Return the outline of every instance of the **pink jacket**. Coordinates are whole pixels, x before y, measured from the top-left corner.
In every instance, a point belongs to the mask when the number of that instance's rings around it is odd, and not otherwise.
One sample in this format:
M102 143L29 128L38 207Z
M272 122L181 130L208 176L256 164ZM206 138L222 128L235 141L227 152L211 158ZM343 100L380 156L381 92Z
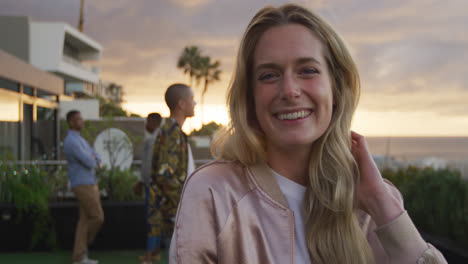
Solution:
M294 264L294 216L270 170L264 163L247 168L238 162L228 162L216 161L200 168L187 179L180 202L170 252L170 263L190 264L201 263L233 263L240 264L249 263ZM406 212L389 223L377 228L373 220L363 210L356 213L363 229L367 236L377 264L397 264L447 263L440 252L422 239ZM396 196L401 197L397 189L389 183Z

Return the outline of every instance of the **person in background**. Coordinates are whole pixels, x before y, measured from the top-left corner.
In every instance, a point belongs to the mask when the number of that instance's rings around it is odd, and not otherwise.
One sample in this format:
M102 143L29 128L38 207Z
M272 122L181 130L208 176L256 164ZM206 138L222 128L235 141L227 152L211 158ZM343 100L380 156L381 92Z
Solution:
M163 238L169 240L173 232L175 217L182 188L186 178L195 168L192 153L185 134L182 130L183 125L186 119L194 116L194 110L195 104L193 92L191 88L184 84L173 84L166 89L165 98L166 103L170 110L170 117L166 118L157 135L154 144L152 161L151 180L148 199L148 219L149 229L148 236L153 243L148 244L147 252L144 264L151 263L151 252L159 250Z
M159 113L150 113L146 119L143 151L142 160L142 168L139 180L134 187L134 190L137 195L141 195L144 187L145 191L146 219L148 218L148 206L149 192L151 173L152 153L154 145L154 142L159 130L159 128L163 120ZM159 249L156 249L156 251L151 252L154 248L154 241L155 237L147 236L147 253L152 254L148 258L156 261L160 261L160 256ZM145 260L146 256L140 256L140 260L143 261Z
M358 69L344 42L331 26L316 14L296 4L289 4L278 7L265 7L256 14L248 25L240 44L236 66L228 93L230 126L217 134L212 144L212 151L218 160L197 170L186 181L179 206L170 252L170 264L224 263L315 264L419 264L447 263L441 253L423 240L404 208L402 195L390 182L382 178L369 150L365 138L351 130L351 121L359 99L360 89Z
M84 126L84 122L80 112L72 109L66 116L68 124L70 129L64 141L64 150L68 164L68 175L71 185L72 190L79 204L79 219L75 235L75 240L72 258L74 264L98 264L97 260L88 259L88 248L95 238L103 223L104 219L104 215L101 203L95 170L100 164L100 157L91 147L85 139L80 136L80 132Z

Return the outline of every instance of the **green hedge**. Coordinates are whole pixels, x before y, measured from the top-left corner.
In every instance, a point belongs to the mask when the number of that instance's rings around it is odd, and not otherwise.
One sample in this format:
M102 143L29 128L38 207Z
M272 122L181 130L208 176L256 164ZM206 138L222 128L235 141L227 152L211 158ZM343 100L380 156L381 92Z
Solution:
M31 166L23 167L0 162L0 202L14 204L17 209L18 214L16 220L18 224L25 214L33 215L35 220L33 224L33 230L29 247L33 250L39 242L43 241L47 244L49 248L57 248L56 236L51 228L53 224L48 204L55 190L56 182L53 180L56 174L49 175L46 171L42 170L35 166Z
M59 193L65 193L68 189L68 178L64 169L60 166L53 166L51 170L47 170L46 167L34 165L22 166L16 165L10 162L0 161L0 203L14 204L17 209L18 215L16 219L17 223L21 222L25 214L32 215L35 219L33 223L30 245L30 249L34 249L40 243L46 243L48 248L54 249L58 249L53 220L51 216L49 205L50 202L58 202L64 199L63 196L58 196ZM96 171L99 181L100 190L105 189L109 200L118 201L126 201L143 200L143 198L135 195L133 191L133 185L138 181L138 177L130 170L120 171L117 170L113 171L102 169Z
M0 161L0 203L12 203L18 208L25 210L33 205L39 208L47 208L49 202L58 202L64 199L63 196L58 196L68 191L68 182L67 171L61 166L54 166L52 170L47 170L42 166L34 165L20 166L7 162ZM107 195L107 199L115 201L137 201L144 199L134 194L133 189L134 184L138 181L138 177L130 169L126 170L111 170L104 168L96 170L100 190L104 190Z
M447 238L464 246L468 246L468 182L462 179L459 171L451 169L435 169L430 167L420 168L412 166L395 170L387 169L382 169L382 175L393 183L401 192L405 201L405 207L415 224L421 231L438 236Z
M136 195L133 190L133 186L139 181L138 176L135 175L132 170L116 170L112 171L105 168L103 169L99 169L95 172L99 182L99 190L106 190L107 195L109 200L116 201L140 201L144 198Z
M464 246L468 246L468 182L462 179L458 171L450 169L421 168L410 166L396 170L382 169L382 175L396 185L403 195L405 200L405 206L416 225L421 231L447 238ZM53 171L48 171L34 165L25 167L0 162L0 203L14 203L21 213L33 213L40 216L34 224L34 232L31 242L32 249L39 240L44 239L54 246L54 233L48 232L51 222L48 202L57 201L61 199L57 194L66 190L68 179L65 172L60 165ZM112 171L103 169L97 171L100 189L105 189L108 195L109 200L120 201L128 201L141 200L144 198L134 195L132 187L138 180L131 170L119 171Z

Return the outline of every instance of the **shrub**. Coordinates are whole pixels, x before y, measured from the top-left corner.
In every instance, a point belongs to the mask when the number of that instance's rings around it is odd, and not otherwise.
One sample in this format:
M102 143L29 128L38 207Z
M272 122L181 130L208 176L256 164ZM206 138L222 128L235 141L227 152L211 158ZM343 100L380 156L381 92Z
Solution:
M133 190L133 186L139 181L138 176L135 175L131 169L123 170L119 170L117 169L113 170L105 169L106 168L97 170L97 175L99 182L99 190L105 190L109 199L115 201L134 201L143 200L143 198L135 194Z
M60 166L54 167L50 170L43 166L41 167L37 165L23 166L16 165L11 162L4 162L0 161L0 203L14 204L17 211L16 223L20 223L25 216L34 219L32 223L32 232L29 247L30 251L41 243L46 243L47 248L56 249L58 248L55 229L49 206L49 202L62 200L63 196L59 197L58 193L65 193L68 189L68 178L64 169ZM115 201L123 201L142 200L143 198L134 194L133 189L134 184L138 181L138 177L130 170L108 170L104 168L96 171L99 182L100 190L106 190L109 199Z
M35 166L25 167L18 166L7 163L0 162L0 202L14 204L18 213L16 220L18 224L26 214L34 216L33 229L31 236L30 249L35 248L41 240L45 241L50 248L56 248L57 246L55 234L48 204L51 196L51 189L47 181L48 175L46 171L42 170Z
M412 166L395 170L383 169L382 172L383 177L387 178L399 189L403 196L405 201L405 207L417 227L422 231L435 235L448 238L458 243L468 246L468 182L462 179L459 171L451 169L435 169L430 167L420 168Z

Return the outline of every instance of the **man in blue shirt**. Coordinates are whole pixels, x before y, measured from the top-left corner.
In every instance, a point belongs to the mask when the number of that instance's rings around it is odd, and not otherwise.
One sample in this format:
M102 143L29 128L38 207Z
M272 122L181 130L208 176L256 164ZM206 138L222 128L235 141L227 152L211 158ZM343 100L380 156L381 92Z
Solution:
M97 264L99 261L88 259L87 248L94 239L102 225L104 220L104 215L100 200L99 191L95 174L95 167L99 166L100 162L99 156L80 135L80 131L84 126L84 122L80 112L73 110L67 113L67 119L70 129L64 141L64 150L68 164L68 176L71 183L71 187L79 204L79 219L75 235L75 241L72 258L74 264Z

